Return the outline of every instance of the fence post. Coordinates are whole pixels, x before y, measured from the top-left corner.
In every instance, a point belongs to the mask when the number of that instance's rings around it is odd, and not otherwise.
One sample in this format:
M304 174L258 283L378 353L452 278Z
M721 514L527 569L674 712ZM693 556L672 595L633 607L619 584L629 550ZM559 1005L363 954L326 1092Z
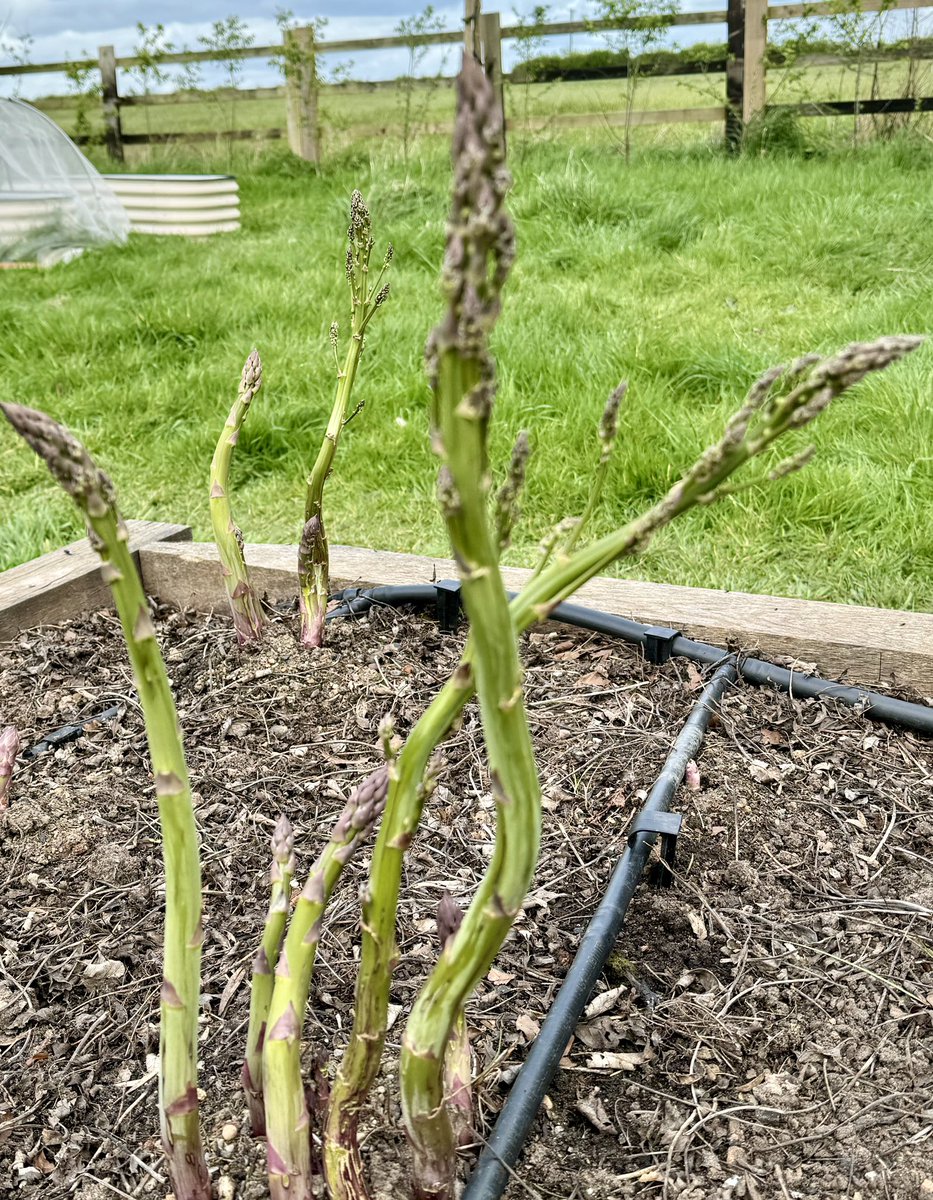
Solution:
M766 105L766 84L765 61L767 45L767 0L745 0L745 25L743 67L744 76L742 118L745 126L755 118L763 115Z
M309 26L289 30L285 32L284 48L286 87L286 109L288 142L292 153L316 165L320 161L318 118L318 95L314 28Z
M491 82L502 121L503 135L503 145L505 141L505 116L500 14L496 12L480 14L478 30L481 58L487 77Z
M124 157L120 111L120 101L118 89L114 46L103 46L98 48L98 62L101 79L101 92L107 154L113 161L124 162Z
M481 18L481 0L465 0L464 32L465 52L479 58L480 44L480 36L479 25Z
M741 147L743 130L744 90L745 0L728 0L727 11L727 42L725 138L727 151L737 153Z

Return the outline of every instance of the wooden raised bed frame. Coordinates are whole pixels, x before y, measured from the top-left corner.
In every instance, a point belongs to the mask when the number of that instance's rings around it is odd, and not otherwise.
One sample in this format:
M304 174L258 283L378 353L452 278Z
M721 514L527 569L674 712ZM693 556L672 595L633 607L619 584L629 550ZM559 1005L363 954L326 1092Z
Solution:
M933 696L933 614L928 614L597 577L575 594L574 602L644 622L672 626L697 639L735 648L767 658L788 656L814 666L818 674L863 686L898 685L912 688L925 697ZM0 642L11 640L27 628L61 621L110 604L108 590L100 579L97 557L85 539L0 574ZM180 608L227 611L215 546L192 542L188 526L131 521L131 542L147 593ZM333 586L401 585L455 578L452 560L337 546L330 549ZM246 556L256 588L271 600L294 597L297 553L293 546L260 544L246 546ZM525 569L506 568L503 572L508 587L519 589L531 574Z

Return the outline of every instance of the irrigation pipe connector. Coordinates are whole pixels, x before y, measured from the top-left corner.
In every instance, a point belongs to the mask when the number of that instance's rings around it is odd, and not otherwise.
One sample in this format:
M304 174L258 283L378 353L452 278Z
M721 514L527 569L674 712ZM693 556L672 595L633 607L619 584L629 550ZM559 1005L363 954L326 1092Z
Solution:
M726 688L738 678L735 664L730 659L719 666L696 702L643 806L628 832L628 845L613 874L603 898L583 936L577 954L518 1075L488 1141L467 1184L462 1200L499 1200L580 1017L620 933L627 910L656 840L662 838L662 855L669 863L681 819L668 811L690 760L696 757L712 715ZM669 873L663 865L661 879Z

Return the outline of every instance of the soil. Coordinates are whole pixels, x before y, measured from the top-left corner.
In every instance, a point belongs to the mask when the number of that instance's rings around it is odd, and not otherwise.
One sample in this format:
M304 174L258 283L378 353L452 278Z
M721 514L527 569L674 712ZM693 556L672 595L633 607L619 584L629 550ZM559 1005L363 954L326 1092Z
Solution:
M615 953L544 1106L509 1196L598 1200L634 1196L707 1200L749 1197L933 1198L933 746L918 737L868 722L855 712L736 685L706 738L696 779L677 798L685 817L673 888L640 886ZM160 844L141 719L115 617L102 615L26 634L0 648L0 723L16 723L27 747L58 727L119 705L119 716L90 724L81 738L20 764L0 830L4 876L0 954L0 1191L49 1199L163 1196L167 1190L157 1142L156 1067L161 908ZM295 823L300 864L308 865L351 788L378 763L376 725L387 710L405 734L456 662L461 642L417 615L385 611L330 627L330 645L312 657L298 650L291 616L273 621L259 653L237 652L227 621L159 610L155 613L185 733L201 835L206 906L202 1030L203 1119L221 1196L250 1200L263 1195L262 1146L249 1142L238 1080L248 1005L248 971L265 905L270 833L281 810ZM541 860L526 910L467 1010L474 1054L477 1128L486 1133L565 973L638 809L704 679L682 660L653 668L622 643L547 626L524 639L530 712L546 806ZM473 706L445 748L447 765L408 859L399 922L400 955L385 1068L372 1098L364 1150L383 1198L407 1194L394 1071L405 1015L435 954L434 909L444 890L467 902L491 854L494 823L478 715ZM350 1022L364 853L350 866L329 913L313 989L307 1048L343 1051Z

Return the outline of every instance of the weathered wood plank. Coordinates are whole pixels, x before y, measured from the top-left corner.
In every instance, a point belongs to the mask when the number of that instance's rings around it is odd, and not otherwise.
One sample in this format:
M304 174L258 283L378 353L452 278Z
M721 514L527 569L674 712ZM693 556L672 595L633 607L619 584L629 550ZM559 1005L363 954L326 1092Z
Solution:
M766 103L766 60L768 24L767 0L745 0L744 42L743 121L745 127L763 114Z
M898 683L915 687L924 695L933 695L933 615L616 579L602 577L589 581L574 598L574 602L642 621L673 626L701 640L734 646L769 657L790 656L804 662L815 662L819 673L832 677L844 676L859 684ZM213 545L191 542L183 545L157 544L144 548L140 556L146 590L167 602L206 611L227 605ZM334 586L417 583L456 577L451 560L336 546L331 549ZM272 600L293 596L296 549L278 545L248 545L247 558L256 585ZM506 585L517 591L531 572L521 569L505 569Z
M839 8L835 0L822 0L816 3L797 3L778 5L768 5L767 16L769 20L796 19L804 17L810 19L829 17L839 14ZM861 13L912 9L925 7L916 0L860 0L858 9Z
M101 46L98 52L98 59L101 82L101 96L107 153L111 160L120 162L124 161L117 74L114 46Z
M110 591L100 578L100 561L86 537L70 545L0 573L0 642L12 639L23 630L44 623L55 623L84 612L110 606ZM131 550L135 551L137 563L139 549L155 543L191 540L191 530L189 526L145 521L128 521Z

